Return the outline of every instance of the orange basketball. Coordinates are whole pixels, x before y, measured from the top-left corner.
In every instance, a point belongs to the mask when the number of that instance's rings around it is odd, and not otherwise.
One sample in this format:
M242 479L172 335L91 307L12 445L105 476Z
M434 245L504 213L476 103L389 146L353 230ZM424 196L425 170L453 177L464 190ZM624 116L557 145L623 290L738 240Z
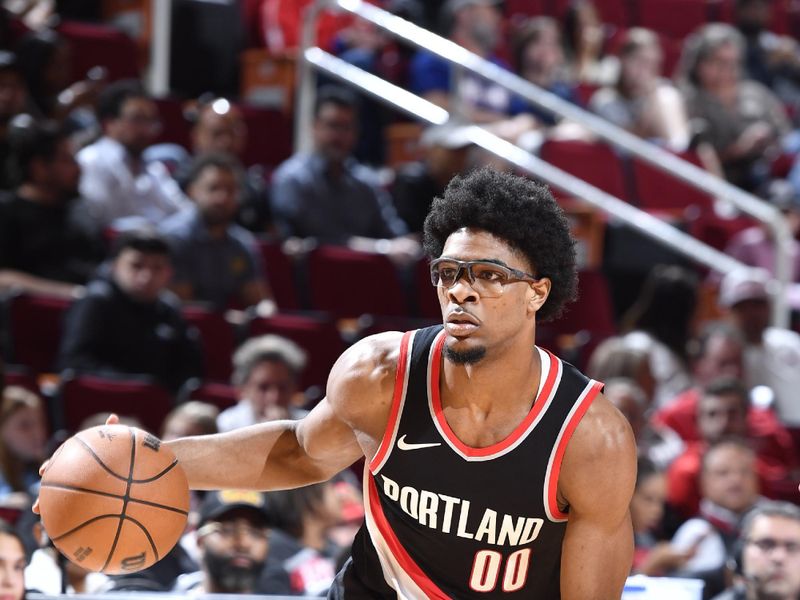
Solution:
M187 479L174 454L153 435L139 429L121 425L103 425L81 431L64 443L51 459L42 477L39 502L42 521L45 529L57 548L71 561L87 569L112 574L130 573L149 567L171 550L184 531L189 507L189 492Z

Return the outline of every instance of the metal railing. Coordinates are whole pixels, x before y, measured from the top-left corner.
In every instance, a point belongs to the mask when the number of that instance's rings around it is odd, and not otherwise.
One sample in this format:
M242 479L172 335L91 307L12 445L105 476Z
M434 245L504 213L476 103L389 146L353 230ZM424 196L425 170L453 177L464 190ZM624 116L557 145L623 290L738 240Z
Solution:
M421 121L432 124L444 124L451 118L449 112L401 88L337 58L314 45L316 25L321 10L332 7L346 11L366 20L403 41L434 54L463 69L490 80L543 108L583 126L608 142L644 160L658 169L667 172L695 187L726 201L769 227L776 245L775 284L773 288L773 325L788 327L790 314L786 292L791 279L791 256L792 234L781 212L769 204L690 163L529 82L450 41L361 0L318 0L309 8L304 21L301 59L298 66L298 108L296 112L295 148L301 151L310 149L314 98L314 69L318 69L359 89ZM595 206L636 230L664 244L691 259L722 273L747 267L741 263L626 202L575 177L477 126L469 126L467 134L473 143L544 181Z

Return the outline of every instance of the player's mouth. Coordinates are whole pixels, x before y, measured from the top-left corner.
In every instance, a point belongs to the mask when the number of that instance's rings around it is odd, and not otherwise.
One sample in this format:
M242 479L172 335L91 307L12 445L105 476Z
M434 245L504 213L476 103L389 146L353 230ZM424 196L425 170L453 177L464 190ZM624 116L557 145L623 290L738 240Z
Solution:
M445 328L448 333L454 337L464 337L469 335L480 327L480 322L477 318L466 312L462 311L454 311L449 314L446 319Z

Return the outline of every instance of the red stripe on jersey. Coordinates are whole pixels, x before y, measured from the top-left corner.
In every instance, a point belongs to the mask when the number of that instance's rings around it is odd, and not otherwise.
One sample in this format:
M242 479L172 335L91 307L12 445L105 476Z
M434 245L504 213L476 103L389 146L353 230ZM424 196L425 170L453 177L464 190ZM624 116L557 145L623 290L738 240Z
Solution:
M457 437L448 424L443 411L440 395L440 384L441 354L446 336L441 336L435 343L431 359L430 395L434 414L441 429L450 441L460 452L469 457L485 457L501 452L516 442L524 434L539 415L545 405L545 401L550 395L558 373L557 358L551 353L545 350L550 358L550 366L546 380L525 419L503 440L490 446L482 448L476 448L466 445Z
M584 397L580 405L567 424L563 434L559 440L553 460L552 469L548 485L548 494L547 499L549 508L553 518L560 519L568 519L568 514L561 511L558 506L557 497L558 481L562 459L569 441L577 426L602 387L601 382L593 381L591 384L591 388Z
M407 358L409 347L409 342L413 332L409 331L404 333L401 342L397 366L394 390L391 408L389 417L381 443L377 452L370 463L368 468L372 471L381 463L391 447L393 437L397 426L404 388L407 366Z
M434 600L450 600L449 596L442 591L420 568L407 552L395 534L384 513L378 494L377 486L374 476L368 476L368 500L373 520L385 542L398 564L409 577L425 594L427 598Z

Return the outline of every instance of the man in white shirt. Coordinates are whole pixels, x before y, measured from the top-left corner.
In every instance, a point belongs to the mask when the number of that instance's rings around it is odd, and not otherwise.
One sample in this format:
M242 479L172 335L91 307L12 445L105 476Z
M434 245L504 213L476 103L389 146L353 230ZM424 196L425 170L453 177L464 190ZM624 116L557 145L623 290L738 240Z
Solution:
M156 140L161 124L157 106L136 81L126 80L112 83L100 95L97 106L97 113L103 129L103 136L96 142L81 150L77 156L82 169L80 192L86 199L93 217L101 227L124 229L141 226L146 223L153 224L189 205L188 201L163 165L159 163L145 163L142 159L142 152Z
M744 356L745 364L745 377L749 386L764 385L773 391L776 412L783 423L790 427L800 427L800 349L800 335L793 331L769 326L770 305L767 285L771 276L761 268L730 272L724 279L720 288L719 305L728 312L731 320L741 331L746 341Z

